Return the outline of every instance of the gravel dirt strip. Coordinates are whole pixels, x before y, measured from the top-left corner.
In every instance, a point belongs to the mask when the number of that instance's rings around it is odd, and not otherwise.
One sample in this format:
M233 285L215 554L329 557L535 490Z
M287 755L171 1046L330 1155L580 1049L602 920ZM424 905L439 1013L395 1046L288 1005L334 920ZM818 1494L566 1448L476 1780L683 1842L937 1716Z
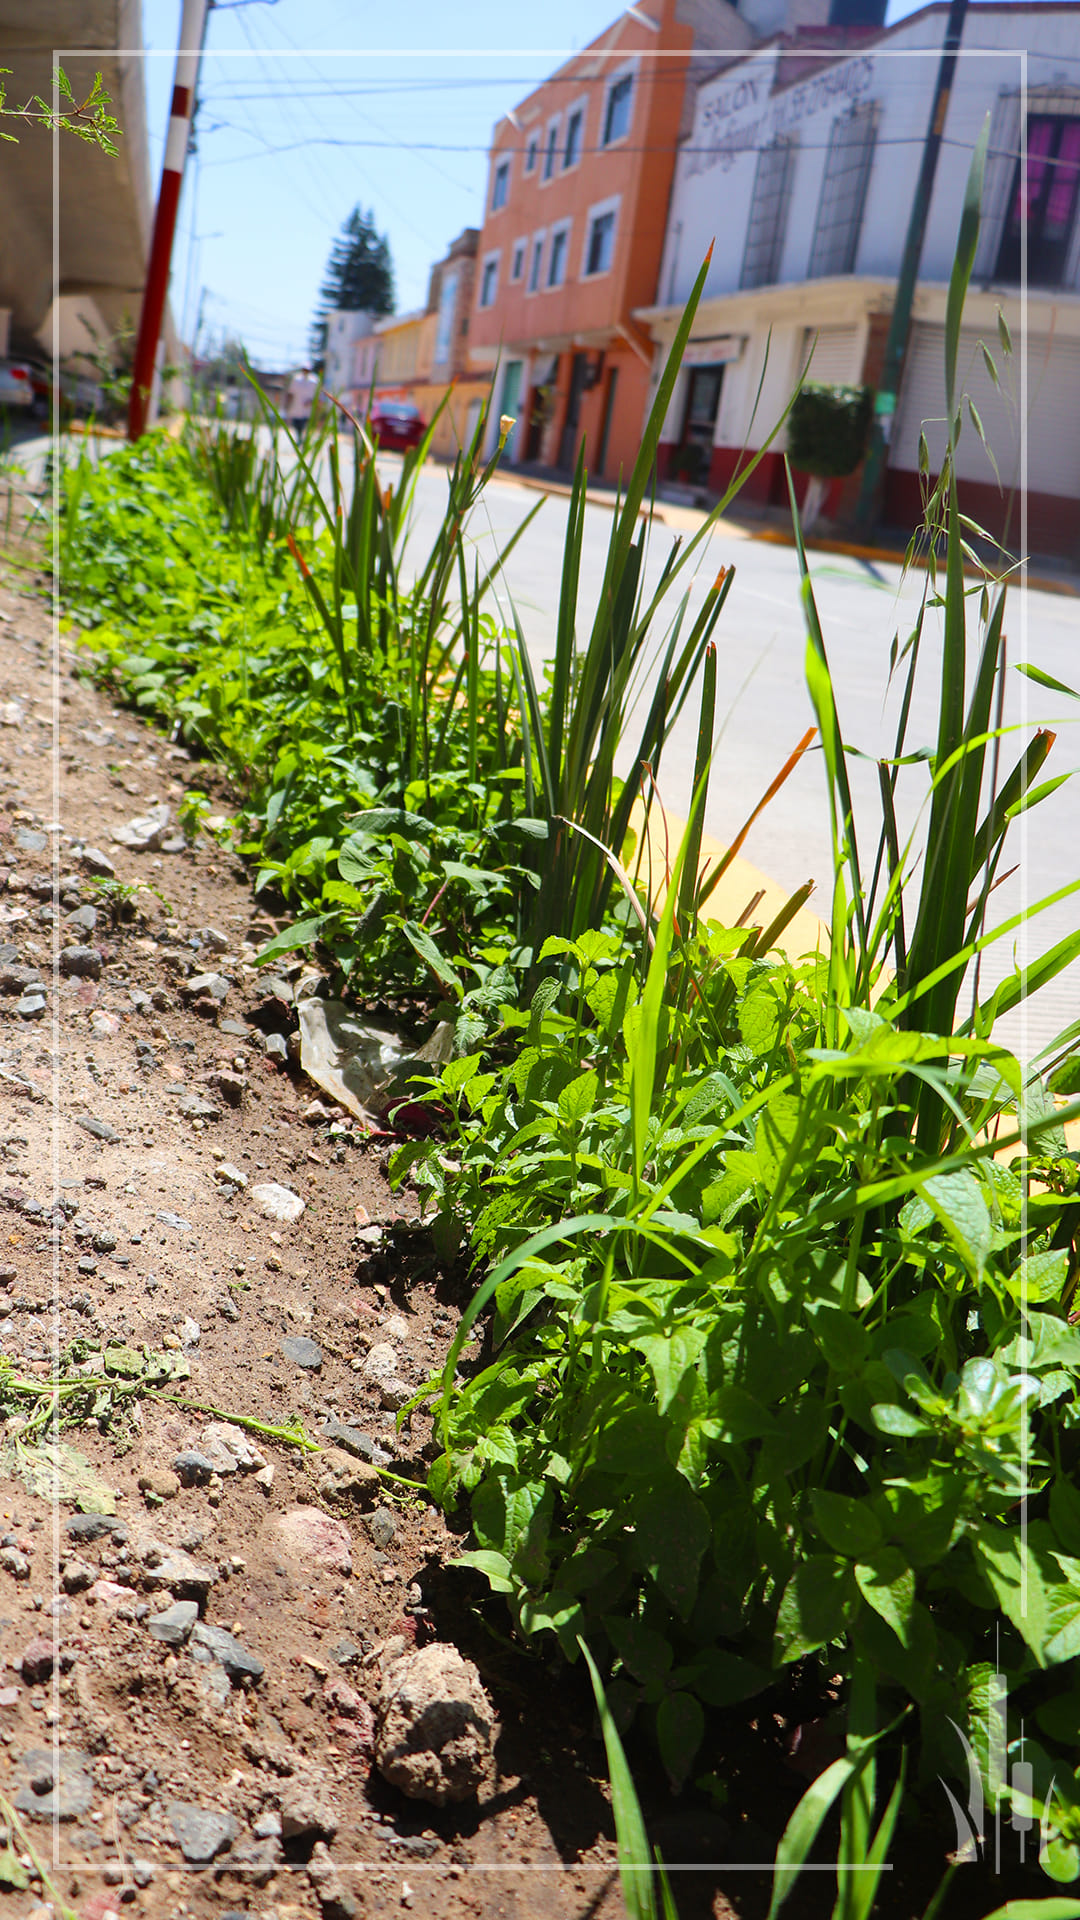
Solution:
M620 1912L601 1746L580 1673L524 1659L479 1623L477 1577L443 1571L457 1543L436 1511L399 1482L422 1478L432 1419L416 1412L398 1432L398 1409L444 1359L468 1286L436 1266L411 1194L391 1195L383 1174L386 1147L316 1095L295 1064L297 962L269 979L251 961L274 924L253 906L247 876L210 840L189 849L175 827L185 782L206 790L208 772L77 675L60 646L58 739L53 735L53 646L46 608L11 569L0 591L0 1389L0 1789L50 1874L0 1900L0 1914L310 1916L414 1912L419 1915L612 1916ZM58 1354L65 1390L91 1419L33 1431ZM143 853L113 841L117 828L167 803L172 825ZM136 894L125 904L92 883L106 865ZM730 1913L712 1883L684 1911ZM59 753L59 816L54 819L53 752ZM318 1451L289 1443L298 1421Z

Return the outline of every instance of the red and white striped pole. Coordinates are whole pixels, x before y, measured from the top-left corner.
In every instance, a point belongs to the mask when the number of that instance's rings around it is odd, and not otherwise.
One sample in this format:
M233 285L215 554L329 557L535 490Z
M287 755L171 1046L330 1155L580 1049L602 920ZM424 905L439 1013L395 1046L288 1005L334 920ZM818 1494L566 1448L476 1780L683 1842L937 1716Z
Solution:
M157 352L167 295L173 242L204 39L211 0L184 0L169 123L134 359L128 418L128 439L132 442L139 440L148 423Z

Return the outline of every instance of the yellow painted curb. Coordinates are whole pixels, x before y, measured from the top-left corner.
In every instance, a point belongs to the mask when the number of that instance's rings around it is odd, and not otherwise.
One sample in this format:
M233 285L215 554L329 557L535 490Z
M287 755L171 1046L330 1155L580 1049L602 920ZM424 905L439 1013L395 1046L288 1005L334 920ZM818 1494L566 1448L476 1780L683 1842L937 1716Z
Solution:
M701 917L710 923L730 928L742 924L763 929L773 922L790 899L789 892L740 855L734 856L706 905ZM653 901L660 906L666 896L667 879L687 825L677 814L654 804L646 818L643 802L637 801L629 824L637 842L641 841L643 824L645 844L631 865L637 868ZM828 951L830 929L805 905L797 910L776 946L789 960L797 961L809 954ZM698 867L699 881L707 878L727 855L728 848L713 837L703 834Z

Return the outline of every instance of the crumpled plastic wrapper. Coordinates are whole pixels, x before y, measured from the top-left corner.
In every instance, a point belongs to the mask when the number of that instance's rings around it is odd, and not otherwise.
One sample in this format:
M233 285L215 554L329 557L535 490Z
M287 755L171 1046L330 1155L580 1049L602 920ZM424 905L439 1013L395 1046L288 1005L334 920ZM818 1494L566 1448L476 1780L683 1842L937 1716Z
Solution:
M399 1033L360 1018L341 1001L313 996L302 999L298 1006L301 1046L301 1068L315 1084L368 1127L381 1128L396 1101L409 1098L408 1080L413 1072L440 1067L452 1058L453 1024L441 1021L421 1048L410 1048Z

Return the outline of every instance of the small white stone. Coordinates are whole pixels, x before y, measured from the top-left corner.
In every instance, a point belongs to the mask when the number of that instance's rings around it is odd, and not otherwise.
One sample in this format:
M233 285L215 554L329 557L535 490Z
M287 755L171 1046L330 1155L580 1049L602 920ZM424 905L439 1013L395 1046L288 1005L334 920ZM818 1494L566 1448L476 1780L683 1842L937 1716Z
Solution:
M252 1199L261 1212L276 1220L291 1223L298 1219L305 1210L305 1202L295 1193L275 1181L254 1186L250 1190Z

